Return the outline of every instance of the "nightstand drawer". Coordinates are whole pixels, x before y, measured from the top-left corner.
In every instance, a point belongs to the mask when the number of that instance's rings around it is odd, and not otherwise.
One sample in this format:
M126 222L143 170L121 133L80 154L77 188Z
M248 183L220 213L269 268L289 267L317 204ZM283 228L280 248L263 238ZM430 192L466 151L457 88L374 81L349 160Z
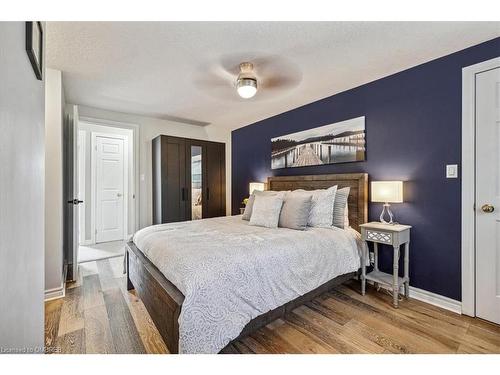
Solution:
M367 230L366 231L366 236L365 240L373 242L376 242L386 244L392 244L393 242L393 234L379 231Z

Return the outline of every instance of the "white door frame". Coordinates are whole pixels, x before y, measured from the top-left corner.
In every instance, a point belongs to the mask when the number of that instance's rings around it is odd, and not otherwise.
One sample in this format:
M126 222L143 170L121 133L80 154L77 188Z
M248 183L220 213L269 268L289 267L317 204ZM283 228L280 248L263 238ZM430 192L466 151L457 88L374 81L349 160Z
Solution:
M78 127L76 130L78 133L78 161L79 165L78 172L78 199L84 201L77 206L79 211L79 242L79 246L85 244L86 223L85 222L85 209L87 204L85 196L85 178L81 179L82 175L85 176L85 167L86 145L86 139L85 132ZM83 181L83 184L79 183ZM83 213L83 219L82 216L82 211Z
M129 191L132 196L133 206L128 208L132 216L133 214L133 232L138 231L140 224L140 203L141 199L140 178L140 141L141 133L140 126L137 124L119 121L109 120L99 118L84 116L79 116L79 122L93 125L109 127L128 130L132 131L133 152L132 153L132 166L133 190ZM92 230L92 236L95 236L95 230ZM131 236L133 233L129 233Z
M475 316L475 199L475 81L476 75L482 72L496 68L500 66L500 58L495 58L490 60L466 67L462 69L462 187L462 236L461 240L462 280L462 313L471 316Z
M96 150L96 141L97 137L101 137L115 139L119 139L123 140L123 148L124 154L123 158L124 178L123 184L124 188L123 197L123 232L122 239L127 241L128 223L128 204L129 194L128 190L129 180L128 161L129 163L128 146L128 137L124 135L95 132L91 132L91 192L91 233L92 243L96 243L96 222L97 200L97 188L96 173L97 165L95 152Z

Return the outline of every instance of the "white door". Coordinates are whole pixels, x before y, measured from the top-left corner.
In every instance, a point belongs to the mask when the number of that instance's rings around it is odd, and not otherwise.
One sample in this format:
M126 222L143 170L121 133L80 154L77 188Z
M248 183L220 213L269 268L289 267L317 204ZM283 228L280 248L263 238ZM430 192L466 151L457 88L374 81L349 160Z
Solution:
M476 316L500 324L500 67L476 74L476 217Z
M96 242L104 242L125 239L124 226L125 210L126 181L125 150L125 143L124 139L104 136L95 136L95 154L96 202Z

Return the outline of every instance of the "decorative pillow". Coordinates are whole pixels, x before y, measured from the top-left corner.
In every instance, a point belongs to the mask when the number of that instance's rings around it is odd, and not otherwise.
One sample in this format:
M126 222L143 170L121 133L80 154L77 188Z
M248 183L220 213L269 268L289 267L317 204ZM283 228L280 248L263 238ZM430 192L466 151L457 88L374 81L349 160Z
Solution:
M326 189L319 189L315 190L307 191L308 193L312 194L312 201L311 208L307 225L311 227L332 227L333 219L333 208L337 187L336 185ZM295 192L306 192L306 190L298 189L300 190L295 190Z
M260 226L270 228L277 228L280 216L281 209L283 204L284 193L279 193L274 195L270 195L256 194L255 197L250 220L249 224L255 226Z
M255 193L252 193L249 198L246 205L245 204L245 209L242 218L244 220L249 221L251 216L255 197Z
M346 229L350 227L348 211L348 207L347 203L345 207L344 224L344 229Z
M333 211L333 226L343 229L347 229L349 227L348 218L348 209L347 203L350 190L350 187L346 187L344 188L338 189L336 193ZM347 224L346 221L346 216L347 218Z
M288 192L285 196L279 219L279 227L280 227L298 230L305 230L307 226L310 211L312 202L312 195L305 192Z
M284 192L267 190L268 191L255 191L251 194L245 207L245 209L242 218L244 220L249 221L251 217L255 198L256 195L269 195L284 194Z

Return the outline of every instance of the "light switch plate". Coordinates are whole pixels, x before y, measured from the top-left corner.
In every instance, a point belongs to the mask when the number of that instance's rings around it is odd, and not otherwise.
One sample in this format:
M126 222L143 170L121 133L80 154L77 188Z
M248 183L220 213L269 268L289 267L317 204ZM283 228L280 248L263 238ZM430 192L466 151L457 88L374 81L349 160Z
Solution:
M454 164L450 165L446 165L446 178L458 178L458 166L457 164Z

